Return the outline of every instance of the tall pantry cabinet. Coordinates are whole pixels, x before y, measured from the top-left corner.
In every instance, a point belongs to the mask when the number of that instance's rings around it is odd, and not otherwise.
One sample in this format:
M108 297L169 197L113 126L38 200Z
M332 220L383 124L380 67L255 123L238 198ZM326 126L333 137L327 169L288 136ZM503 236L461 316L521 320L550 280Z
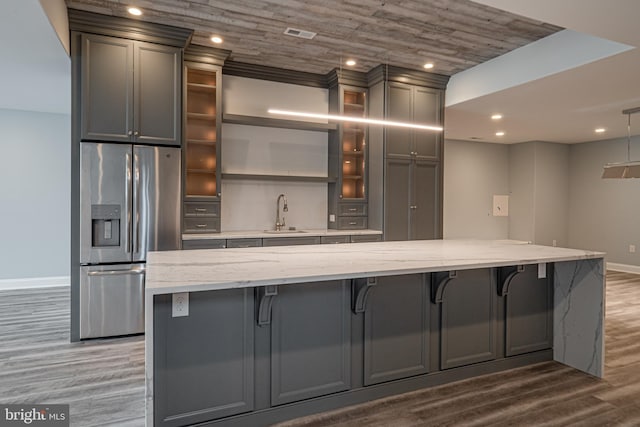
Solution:
M383 170L377 185L371 184L372 199L381 201L382 206L381 219L385 240L410 240L442 238L442 192L443 132L388 126L380 134L381 143L372 145L371 163L378 163ZM369 103L382 103L383 107L378 109L390 121L414 123L443 126L444 120L444 93L448 78L437 74L420 72L388 66L379 66L369 73L372 95Z

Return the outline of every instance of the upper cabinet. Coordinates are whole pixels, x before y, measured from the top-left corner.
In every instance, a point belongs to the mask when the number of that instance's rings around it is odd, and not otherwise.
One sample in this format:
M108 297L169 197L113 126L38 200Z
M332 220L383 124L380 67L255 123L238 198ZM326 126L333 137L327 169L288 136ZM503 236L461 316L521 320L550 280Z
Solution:
M442 105L442 90L390 81L388 85L388 93L387 116L389 120L401 122L409 122L436 126L442 123L441 115ZM386 156L413 157L429 159L440 159L442 133L424 130L396 127L387 127L386 132Z
M219 133L220 111L220 99L218 95L222 73L219 67L191 62L185 62L186 82L186 103L185 120L186 126L185 167L185 199L198 198L217 199L220 195L220 168L218 167L220 155Z
M85 140L143 143L162 145L181 145L181 112L182 50L176 47L93 34L81 34L81 138Z
M367 202L368 184L368 158L367 151L368 125L361 123L344 121L339 123L337 129L331 132L329 143L329 174L336 179L329 186L329 218L328 227L338 229L363 229L368 227L368 206ZM337 74L334 83L330 88L329 100L331 113L358 118L364 118L368 116L366 79L361 86L341 83L346 78L341 74ZM350 82L354 81L355 72L354 76L346 75Z

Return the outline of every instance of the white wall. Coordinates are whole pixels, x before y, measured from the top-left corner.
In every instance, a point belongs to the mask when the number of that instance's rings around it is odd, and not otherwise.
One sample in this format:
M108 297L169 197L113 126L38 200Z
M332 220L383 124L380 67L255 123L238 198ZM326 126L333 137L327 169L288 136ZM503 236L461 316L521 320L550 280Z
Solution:
M509 224L509 217L494 217L492 213L493 195L506 195L509 191L509 146L505 145L451 140L446 140L444 156L444 239L462 238L503 239L508 238Z
M230 124L226 123L222 127L222 173L289 175L326 177L328 173L328 133ZM287 227L322 229L327 228L328 185L324 183L258 180L254 181L222 179L222 231L273 229L275 224L277 196L282 193L287 196L289 210L285 215ZM223 75L223 103L224 113L275 118L280 118L267 113L268 108L314 112L326 114L328 110L328 90L297 85Z
M2 132L0 164L0 204L1 208L0 235L0 280L20 278L52 277L69 276L70 250L70 116L65 114L40 113L0 109L0 128Z
M607 262L640 266L640 179L601 179L603 165L609 162L620 162L626 160L626 138L577 144L570 146L570 187L571 191L569 215L569 245L573 247L607 252ZM634 137L632 141L631 159L640 159L640 137ZM629 253L630 244L636 245L638 249L635 253Z
M568 236L568 224L570 189L569 185L570 167L569 155L570 145L563 144L536 142L535 169L535 227L533 240L536 244L552 246L555 240L557 246L565 247L569 245Z

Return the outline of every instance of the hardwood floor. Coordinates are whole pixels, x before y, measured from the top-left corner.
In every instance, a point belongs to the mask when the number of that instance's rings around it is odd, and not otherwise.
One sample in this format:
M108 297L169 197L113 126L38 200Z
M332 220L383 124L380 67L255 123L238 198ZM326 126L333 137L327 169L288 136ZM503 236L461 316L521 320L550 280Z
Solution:
M70 414L71 424L77 426L96 426L103 425L126 426L144 426L144 344L142 336L115 339L95 340L78 343L69 343L69 287L47 288L0 292L0 404L23 403L70 404Z
M547 426L640 426L640 276L611 272L607 275L606 362L605 380L600 380L555 362L548 362L405 394L283 423L279 427L362 426L520 426L524 425ZM0 292L0 403L70 403L71 424L75 426L144 426L144 344L141 336L118 339L95 340L78 343L69 343L69 288L45 288L40 289Z

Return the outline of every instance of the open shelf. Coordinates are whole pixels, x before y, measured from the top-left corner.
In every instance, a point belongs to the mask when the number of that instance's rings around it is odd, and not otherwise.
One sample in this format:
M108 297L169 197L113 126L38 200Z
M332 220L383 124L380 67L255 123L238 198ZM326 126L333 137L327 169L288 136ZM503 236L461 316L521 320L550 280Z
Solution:
M228 123L252 126L269 127L291 129L296 130L319 131L326 131L338 129L336 123L318 123L293 120L286 120L274 118L261 117L230 114L223 114L223 123Z
M233 180L258 180L281 181L304 182L319 182L323 183L332 182L336 182L336 177L326 177L306 176L294 175L282 175L260 174L225 173L222 174L222 179Z
M187 118L191 119L206 120L215 120L215 113L211 114L204 113L188 112L187 113Z
M214 146L216 145L216 141L214 140L210 140L192 139L188 139L186 140L188 144L204 145L209 146Z
M188 90L203 91L207 91L205 92L211 91L215 91L216 87L215 85L206 84L198 83L187 83L187 86Z

